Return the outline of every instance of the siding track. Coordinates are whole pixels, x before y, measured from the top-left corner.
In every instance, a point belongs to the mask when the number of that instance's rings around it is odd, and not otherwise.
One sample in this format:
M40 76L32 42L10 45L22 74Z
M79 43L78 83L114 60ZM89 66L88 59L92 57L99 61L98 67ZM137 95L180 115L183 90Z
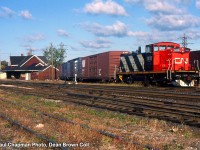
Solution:
M191 126L200 127L200 90L197 88L152 88L138 87L140 88L132 87L115 86L91 85L67 85L44 83L40 83L22 82L2 81L2 84L14 85L14 87L1 86L1 88L15 92L20 92L25 94L39 96L52 99L58 100L62 100L67 102L71 102L83 105L115 111L131 114L156 118L171 121L177 123L186 124ZM23 87L25 88L16 88L16 86ZM26 88L32 88L31 90Z

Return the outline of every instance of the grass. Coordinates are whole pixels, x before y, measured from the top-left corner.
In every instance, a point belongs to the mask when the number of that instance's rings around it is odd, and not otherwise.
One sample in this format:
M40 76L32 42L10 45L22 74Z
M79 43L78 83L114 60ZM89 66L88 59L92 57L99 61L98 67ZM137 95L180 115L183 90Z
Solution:
M88 130L87 127L92 127L97 129L102 130L108 131L115 134L123 136L127 139L138 142L144 145L149 144L159 148L168 150L173 149L181 149L191 145L199 141L200 137L200 130L194 130L188 126L171 124L166 122L155 119L151 119L130 115L114 112L104 110L89 108L90 107L71 105L72 104L66 105L61 102L56 102L38 97L30 96L25 96L18 94L14 94L4 93L0 92L0 96L17 102L22 103L31 107L39 109L43 111L64 117L78 123L83 124L86 128L84 129L79 126L76 126L52 120L39 114L9 105L5 106L5 109L3 109L4 105L1 105L2 110L10 110L9 113L29 126L33 128L39 123L43 123L46 128L37 130L47 135L51 138L60 141L66 140L75 143L83 141L88 141L91 143L95 143L96 146L103 149L107 147L111 149L125 149L130 147L130 145L122 144L121 145L119 141L115 141L107 137L98 134ZM14 127L5 124L2 128L9 129Z

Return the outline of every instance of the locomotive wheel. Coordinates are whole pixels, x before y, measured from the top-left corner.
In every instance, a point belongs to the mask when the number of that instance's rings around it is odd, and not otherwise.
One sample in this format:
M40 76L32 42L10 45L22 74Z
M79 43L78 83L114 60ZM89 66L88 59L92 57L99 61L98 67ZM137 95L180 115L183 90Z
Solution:
M130 76L131 77L127 77L126 82L128 84L132 84L134 81L132 77Z
M146 76L143 82L144 87L145 86L149 86L150 84L150 82L148 78Z

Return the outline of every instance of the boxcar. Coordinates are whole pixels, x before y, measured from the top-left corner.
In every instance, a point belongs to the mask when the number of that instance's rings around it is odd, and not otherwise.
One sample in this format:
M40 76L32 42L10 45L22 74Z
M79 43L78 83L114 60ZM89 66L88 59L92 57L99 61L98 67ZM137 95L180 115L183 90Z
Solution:
M82 59L82 77L83 81L104 81L106 82L114 80L115 76L116 67L119 66L120 60L120 55L124 53L129 53L126 51L109 51L107 52L101 53L84 57Z
M191 68L194 69L199 70L200 62L200 50L196 50L198 51L191 51L190 54L190 60Z
M61 64L60 69L60 78L61 80L65 80L68 76L69 78L69 71L70 69L69 62L64 62L66 63Z
M76 77L76 80L81 80L82 78L82 58L80 57L78 58L77 58L70 60L66 62L61 65L61 71L60 78L63 80L75 80Z

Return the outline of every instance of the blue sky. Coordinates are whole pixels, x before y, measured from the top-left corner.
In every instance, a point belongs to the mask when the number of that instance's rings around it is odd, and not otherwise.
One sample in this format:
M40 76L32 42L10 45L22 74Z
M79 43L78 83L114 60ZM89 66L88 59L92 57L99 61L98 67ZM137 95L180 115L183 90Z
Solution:
M127 50L132 51L136 50L141 45L144 52L144 45L161 41L171 41L181 43L181 39L178 39L185 33L188 38L188 43L194 43L187 46L195 50L200 50L200 0L81 0L77 1L73 0L0 0L0 55L1 60L9 60L9 55L17 56L23 53L25 56L31 48L34 54L39 55L43 54L42 50L49 47L51 42L56 48L62 41L66 46L67 52L67 56L66 60L72 59L78 57L90 55L111 50Z

